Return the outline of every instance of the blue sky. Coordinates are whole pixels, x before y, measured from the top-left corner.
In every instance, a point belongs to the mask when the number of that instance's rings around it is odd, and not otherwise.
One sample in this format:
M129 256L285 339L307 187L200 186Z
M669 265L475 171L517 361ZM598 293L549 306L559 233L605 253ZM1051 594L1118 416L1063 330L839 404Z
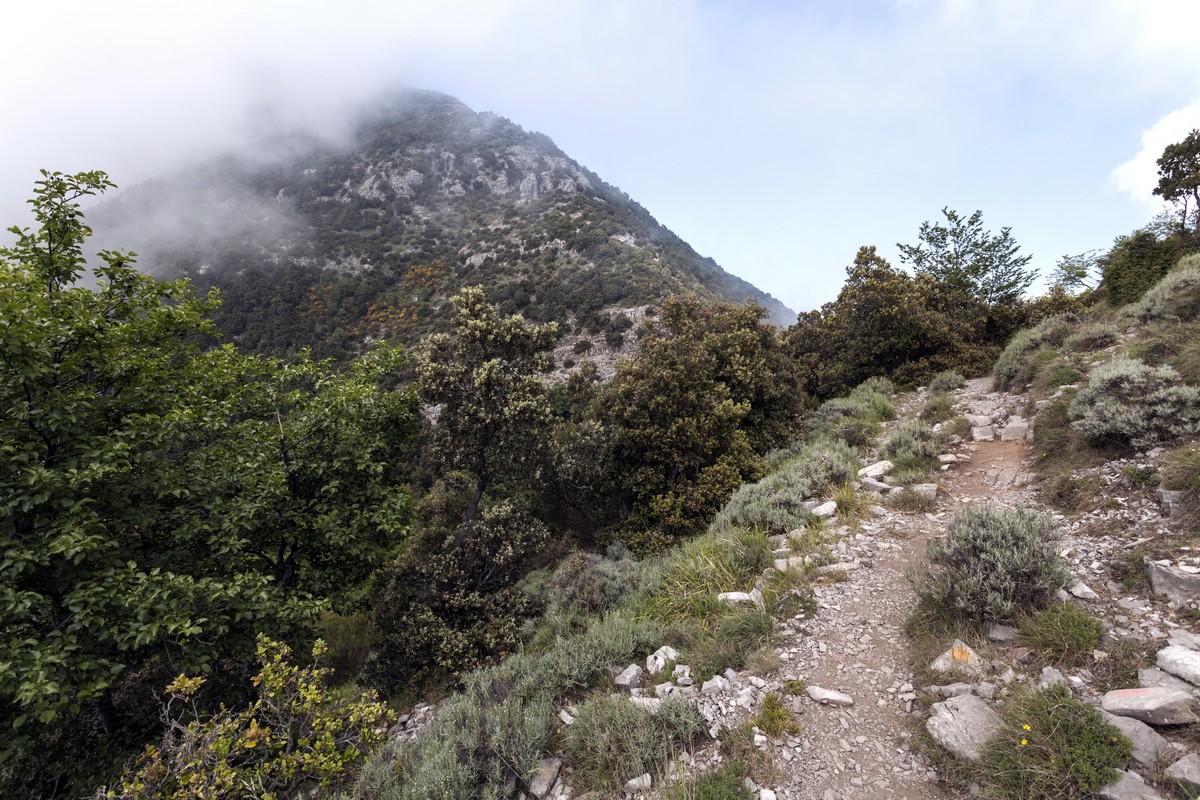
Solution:
M1164 146L1200 126L1200 2L1185 0L844 0L769 2L678 0L492 0L172 3L107 1L30 4L7 10L0 85L0 210L5 225L19 221L38 169L103 169L125 186L226 148L244 146L270 120L324 127L355 102L397 83L442 91L552 137L566 152L633 197L702 253L801 311L833 299L858 246L871 243L896 263L896 242L914 242L919 224L949 206L965 213L980 208L990 228L1008 227L1035 265L1048 273L1061 255L1099 248L1148 221L1156 211L1154 161Z

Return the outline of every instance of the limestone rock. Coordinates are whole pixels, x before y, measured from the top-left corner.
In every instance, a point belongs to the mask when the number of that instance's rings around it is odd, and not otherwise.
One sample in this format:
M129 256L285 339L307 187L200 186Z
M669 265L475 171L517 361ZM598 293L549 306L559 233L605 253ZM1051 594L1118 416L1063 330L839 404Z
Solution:
M1191 794L1200 789L1200 755L1193 753L1184 757L1167 768L1164 774L1165 778L1176 781L1184 785Z
M763 598L761 592L756 588L749 592L722 592L717 595L717 601L735 605L742 604L755 606L759 608L763 608Z
M849 695L817 686L807 686L806 691L810 698L819 703L826 705L830 705L844 707L853 705L854 701Z
M837 504L833 501L829 501L812 508L811 513L819 518L825 519L835 516L837 512Z
M562 763L559 759L549 758L539 761L529 781L529 788L533 795L540 800L548 797L558 777Z
M1172 688L1191 693L1197 688L1189 683L1156 667L1139 669L1138 674L1138 684L1143 687L1155 687Z
M989 642L996 643L1010 643L1016 640L1019 632L1015 627L994 622L988 624L986 636Z
M673 648L668 645L664 645L652 654L646 658L646 672L652 675L656 674L666 667L668 663L673 662L678 659L679 653Z
M1061 671L1051 666L1045 666L1042 670L1037 686L1040 689L1044 689L1059 685L1063 685L1067 682L1065 677Z
M1161 488L1156 491L1156 498L1163 516L1174 518L1181 516L1184 510L1184 503L1188 493L1184 491L1163 489Z
M990 425L989 426L973 427L971 431L971 437L973 441L992 441L995 437L994 428Z
M1163 800L1162 796L1149 786L1137 775L1133 773L1122 771L1115 782L1099 790L1097 796L1106 800Z
M1100 599L1098 595L1089 587L1080 580L1076 579L1071 585L1067 587L1067 591L1075 597L1087 601L1096 601Z
M937 657L929 666L932 671L942 673L961 671L974 675L983 673L985 667L984 662L973 649L960 640L956 639L948 650Z
M877 492L881 494L886 494L895 488L889 484L870 477L860 478L863 489Z
M1102 709L1116 715L1131 717L1153 725L1170 725L1189 724L1200 721L1195 712L1195 699L1189 693L1176 689L1156 687L1113 690L1105 694L1101 703Z
M1200 637L1195 634L1181 628L1174 628L1168 634L1168 645L1177 645L1192 650L1200 651Z
M1001 441L1022 441L1029 437L1030 430L1030 426L1025 420L1016 421L1021 418L1013 417L1009 421L1000 434Z
M869 478L873 478L877 479L888 473L894 466L892 462L888 460L881 460L859 470L858 475L859 479Z
M1159 668L1194 685L1200 685L1200 652L1178 645L1170 645L1157 653L1156 663Z
M957 757L973 761L980 760L982 750L990 740L998 734L1002 725L1000 717L979 697L968 694L951 698L931 706L931 715L926 722L926 729L939 744Z
M727 691L730 687L730 682L725 678L721 676L715 676L701 685L701 694L712 694Z
M1128 717L1114 715L1102 710L1100 712L1104 719L1118 729L1132 742L1132 757L1137 764L1145 768L1152 767L1163 758L1173 752L1169 741L1144 722Z
M1181 604L1187 604L1200 597L1200 575L1188 573L1176 567L1151 561L1146 562L1152 588L1155 593L1167 596L1171 600Z
M993 421L991 416L979 414L967 414L965 416L969 424L974 428L990 426Z
M645 773L640 776L631 779L624 784L623 791L627 794L635 794L648 791L652 788L653 783L651 773Z
M614 682L617 686L628 690L642 688L644 687L644 672L641 666L635 664L631 664L616 677Z
M909 487L912 492L926 499L933 500L937 499L938 489L937 484L927 483L925 484L915 484Z

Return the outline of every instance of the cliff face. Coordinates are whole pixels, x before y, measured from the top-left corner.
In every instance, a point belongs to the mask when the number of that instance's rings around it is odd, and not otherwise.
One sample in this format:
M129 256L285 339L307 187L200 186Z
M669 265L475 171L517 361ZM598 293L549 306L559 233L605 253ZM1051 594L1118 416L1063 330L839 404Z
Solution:
M276 353L307 346L325 355L351 354L369 339L384 337L410 342L445 325L444 300L463 285L480 284L504 311L563 323L566 335L616 335L628 326L611 312L651 304L668 295L693 292L707 299L756 300L782 325L794 321L794 314L773 298L699 255L634 201L564 154L550 139L490 113L476 113L452 97L430 92L405 92L362 112L346 141L336 144L298 136L279 138L260 158L230 157L130 189L95 211L95 226L105 243L138 250L144 268L166 277L189 276L199 288L219 287L225 303L217 321L226 333L247 348Z

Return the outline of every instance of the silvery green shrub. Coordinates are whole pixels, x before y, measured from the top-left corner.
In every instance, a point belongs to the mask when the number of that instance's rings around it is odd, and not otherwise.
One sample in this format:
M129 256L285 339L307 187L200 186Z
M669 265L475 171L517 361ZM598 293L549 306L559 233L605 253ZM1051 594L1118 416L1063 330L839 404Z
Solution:
M785 533L803 524L807 517L804 501L818 496L829 487L853 480L860 466L856 451L844 442L818 440L806 445L777 471L755 483L744 485L733 494L714 521L714 528L741 528L765 531L769 533Z
M1135 308L1135 313L1142 322L1149 322L1161 320L1190 321L1200 315L1200 254L1194 254L1181 259L1176 269L1171 271L1149 290Z
M1136 359L1118 358L1101 365L1092 372L1088 385L1077 394L1068 409L1073 427L1092 442L1148 447L1177 441L1200 433L1200 389L1182 383L1177 372L1169 366L1152 367Z
M1075 331L1076 319L1073 315L1056 315L1047 318L1031 328L1021 330L1014 335L999 357L993 369L993 381L996 389L1005 390L1022 387L1032 379L1035 368L1030 357L1040 349L1061 347L1065 339Z
M1011 622L1020 614L1044 608L1054 601L1058 589L1065 585L1069 574L1056 548L1057 530L1050 516L1021 509L1011 510L984 506L969 509L957 515L947 524L947 537L930 542L927 555L932 568L917 590L922 602L940 610L950 618L980 623L986 621Z
M946 370L935 375L931 380L928 386L928 390L930 394L953 391L965 387L965 379L961 374L954 370Z

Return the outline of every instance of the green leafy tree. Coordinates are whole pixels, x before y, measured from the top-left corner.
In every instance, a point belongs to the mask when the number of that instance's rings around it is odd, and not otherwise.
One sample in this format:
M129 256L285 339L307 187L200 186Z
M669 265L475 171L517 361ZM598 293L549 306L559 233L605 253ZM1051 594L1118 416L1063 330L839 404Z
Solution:
M1168 145L1157 161L1159 181L1153 192L1167 201L1181 206L1181 227L1186 227L1189 220L1189 205L1194 203L1195 234L1200 235L1200 129L1193 129L1182 141Z
M1075 255L1065 255L1060 258L1051 277L1052 284L1068 291L1085 290L1091 290L1097 288L1102 274L1102 267L1099 250L1092 250Z
M544 440L550 421L549 389L540 375L549 364L546 353L555 341L556 324L532 325L519 315L501 317L486 300L481 287L468 287L450 300L454 308L454 334L432 334L422 342L416 354L419 399L439 408L429 451L442 472L462 471L473 477L474 487L463 513L464 523L477 517L483 496L496 482L531 474L538 462L538 449Z
M910 264L920 273L926 273L955 290L980 300L989 306L1016 305L1036 277L1036 271L1025 269L1033 256L1018 254L1019 246L1012 237L1009 227L1002 228L998 235L983 229L982 212L977 210L967 218L948 208L941 209L946 223L922 222L918 234L920 243L915 245L897 244L903 262Z
M799 365L802 384L807 392L825 400L843 394L872 376L885 375L904 385L912 385L948 368L970 373L985 369L996 350L980 343L988 314L980 302L964 296L927 274L909 275L894 268L870 246L860 248L836 300L815 311L803 313L785 335L789 350Z
M37 781L60 782L79 759L42 756L52 742L75 741L94 719L106 740L131 742L147 733L126 719L119 697L164 661L191 672L253 657L256 631L286 637L302 631L326 596L351 597L372 563L393 548L404 531L406 493L396 487L388 465L414 418L411 400L379 391L374 380L395 366L395 355L383 354L336 378L305 359L291 366L240 355L227 347L200 354L213 301L197 298L186 283L161 283L132 269L132 254L102 252L93 271L97 290L74 285L87 267L82 249L89 235L77 201L111 186L103 172L43 175L33 201L37 230L13 229L16 243L0 252L0 554L0 715L10 726L0 752L4 779L30 795Z
M758 306L721 303L706 306L694 297L670 299L663 304L658 325L642 338L637 357L618 364L616 375L600 394L601 418L615 433L616 462L623 465L622 487L626 505L634 512L625 525L631 545L642 550L657 549L678 538L700 532L736 487L757 475L759 462L756 454L783 443L796 420L804 398L795 386L794 371L772 327L762 322L765 312Z

